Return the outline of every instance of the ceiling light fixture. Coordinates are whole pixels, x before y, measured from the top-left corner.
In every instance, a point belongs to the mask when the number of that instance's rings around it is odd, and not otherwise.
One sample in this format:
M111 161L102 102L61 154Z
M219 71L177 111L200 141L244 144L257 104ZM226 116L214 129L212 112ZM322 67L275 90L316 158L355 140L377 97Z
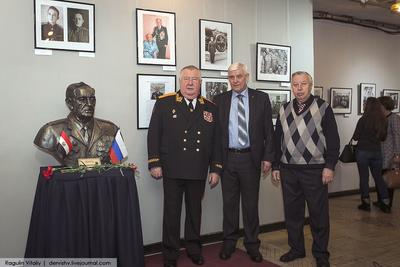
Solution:
M400 1L398 0L396 2L391 5L390 10L394 13L398 13L399 15L400 11Z

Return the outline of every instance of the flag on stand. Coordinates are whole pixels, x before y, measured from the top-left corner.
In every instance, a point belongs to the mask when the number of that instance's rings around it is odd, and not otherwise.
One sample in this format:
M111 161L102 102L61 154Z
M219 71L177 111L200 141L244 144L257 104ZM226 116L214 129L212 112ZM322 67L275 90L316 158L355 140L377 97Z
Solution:
M66 131L62 131L59 138L59 143L62 147L64 149L65 155L68 155L69 153L72 149L72 144L68 136L65 132Z
M112 163L115 164L119 163L125 158L128 156L128 153L121 134L120 130L118 130L115 137L109 152L109 155Z

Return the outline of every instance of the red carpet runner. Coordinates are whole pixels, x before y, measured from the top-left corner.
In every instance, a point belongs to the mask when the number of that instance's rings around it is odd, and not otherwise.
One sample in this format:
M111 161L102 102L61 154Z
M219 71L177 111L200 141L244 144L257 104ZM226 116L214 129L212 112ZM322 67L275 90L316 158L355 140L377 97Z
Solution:
M232 255L230 259L225 261L220 259L218 255L221 248L221 243L203 246L203 255L205 262L204 267L279 267L279 265L274 264L266 260L260 263L256 263L252 261L245 251L238 249ZM145 267L163 267L163 259L161 254L145 257ZM194 267L198 265L193 264L186 254L186 251L182 250L180 254L178 261L178 267Z

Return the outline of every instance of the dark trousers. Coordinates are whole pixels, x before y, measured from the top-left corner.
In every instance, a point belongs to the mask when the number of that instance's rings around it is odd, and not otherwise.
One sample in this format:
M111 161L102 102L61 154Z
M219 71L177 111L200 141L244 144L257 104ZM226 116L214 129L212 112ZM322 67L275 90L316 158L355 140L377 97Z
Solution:
M253 253L258 252L260 244L258 237L259 231L259 220L258 209L260 178L260 169L255 167L251 157L251 153L237 153L229 152L222 179L223 207L223 225L224 249L228 251L232 251L236 248L236 243L239 237L239 205L241 197L243 217L243 222L245 235L244 240L244 245L249 253Z
M177 259L179 255L180 241L180 227L182 203L183 194L184 196L186 212L184 237L186 250L188 255L196 255L201 253L200 233L201 215L201 201L204 194L205 186L205 180L172 179L164 177L163 181L164 195L163 233L162 248L164 259L164 261L173 261Z
M392 207L394 194L394 188L387 188L388 192L389 200L389 206ZM377 201L380 201L381 199L377 186L375 186L375 189L377 193ZM390 169L383 169L382 171L382 175L387 171Z
M357 166L358 168L360 179L360 190L361 198L369 198L369 170L370 170L374 180L381 200L389 198L388 191L385 183L382 176L382 156L380 151L375 152L371 151L357 150L356 153Z
M311 233L313 237L312 252L315 258L329 258L329 253L327 249L329 240L329 214L328 191L328 187L322 183L322 169L295 169L281 168L281 176L286 227L288 232L288 244L293 252L299 254L305 254L304 235L303 229L305 218L305 203L307 203L309 213Z

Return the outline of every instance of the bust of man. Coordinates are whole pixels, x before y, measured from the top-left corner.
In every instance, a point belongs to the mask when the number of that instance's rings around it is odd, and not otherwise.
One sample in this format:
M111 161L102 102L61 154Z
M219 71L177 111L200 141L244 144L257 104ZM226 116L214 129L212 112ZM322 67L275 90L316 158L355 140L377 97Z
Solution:
M116 125L111 122L95 118L94 115L96 101L95 94L95 90L87 84L81 82L72 84L67 87L65 101L70 111L70 113L67 118L50 122L43 126L36 135L34 142L39 148L50 154L59 161L62 165L69 166L77 166L79 158L100 158L101 163L110 163L110 158L108 153L118 129Z

